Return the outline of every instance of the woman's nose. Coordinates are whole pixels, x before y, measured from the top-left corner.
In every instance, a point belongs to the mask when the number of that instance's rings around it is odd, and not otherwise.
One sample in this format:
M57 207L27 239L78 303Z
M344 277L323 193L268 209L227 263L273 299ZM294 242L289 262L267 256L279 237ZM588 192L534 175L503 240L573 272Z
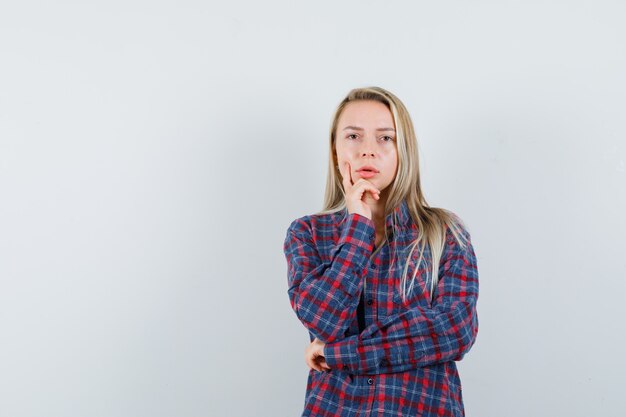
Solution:
M375 143L371 140L364 140L361 144L360 151L360 155L363 157L371 156L375 156L375 149L374 151Z
M372 158L375 154L375 153L371 146L367 145L365 145L361 150L361 156L365 157L366 156L372 156Z

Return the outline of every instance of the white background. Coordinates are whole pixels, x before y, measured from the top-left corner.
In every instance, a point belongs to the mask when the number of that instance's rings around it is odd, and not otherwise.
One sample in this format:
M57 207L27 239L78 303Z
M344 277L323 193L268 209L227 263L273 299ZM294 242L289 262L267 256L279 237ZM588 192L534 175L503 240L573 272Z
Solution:
M623 391L626 381L625 326L626 98L626 7L623 1L229 1L118 1L2 1L0 11L0 417L300 416L308 371L302 356L309 337L289 306L283 242L290 221L321 209L326 174L328 130L333 109L352 87L379 85L401 97L411 113L418 133L424 192L430 204L457 212L468 225L477 255L481 284L478 340L459 366L468 417L535 416L617 416L623 414Z

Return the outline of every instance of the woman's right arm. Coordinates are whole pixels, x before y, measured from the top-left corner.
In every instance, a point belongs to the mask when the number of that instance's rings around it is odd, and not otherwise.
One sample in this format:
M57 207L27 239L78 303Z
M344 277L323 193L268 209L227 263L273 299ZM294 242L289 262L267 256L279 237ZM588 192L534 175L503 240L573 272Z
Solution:
M289 226L284 243L284 251L288 265L288 293L291 305L298 318L313 335L323 342L327 343L342 339L354 318L362 288L362 277L365 273L375 242L375 228L372 220L359 214L349 213L345 219L340 237L331 255L331 261L324 264L319 256L308 225L298 218Z

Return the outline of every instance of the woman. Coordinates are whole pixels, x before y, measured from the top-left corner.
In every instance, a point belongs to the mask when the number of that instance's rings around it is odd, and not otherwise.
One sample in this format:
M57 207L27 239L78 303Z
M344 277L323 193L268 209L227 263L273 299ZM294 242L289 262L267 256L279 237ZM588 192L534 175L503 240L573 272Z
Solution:
M478 291L477 262L468 231L459 217L446 209L429 207L423 196L420 181L417 143L411 119L403 103L393 94L380 87L353 89L337 108L331 125L329 166L323 211L294 220L288 228L284 244L284 250L288 265L288 296L296 315L309 331L311 343L305 350L305 360L310 369L307 384L303 416L464 416L460 379L455 362L462 359L475 342L478 329L476 306Z

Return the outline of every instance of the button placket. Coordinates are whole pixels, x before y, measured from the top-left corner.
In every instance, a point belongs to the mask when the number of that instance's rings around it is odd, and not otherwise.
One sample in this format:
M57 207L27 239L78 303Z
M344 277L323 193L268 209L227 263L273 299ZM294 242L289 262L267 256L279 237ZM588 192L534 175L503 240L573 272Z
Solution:
M369 285L365 289L363 294L366 305L371 307L374 303L374 298L376 295L376 289ZM376 248L369 258L369 262L367 270L367 274L368 278L373 278L374 274L375 264L374 259L380 252L380 248ZM365 317L366 327L368 324L367 316L376 316L376 313L374 311L365 309Z
M386 289L389 284L385 281L389 279L387 268L388 262L388 255L390 248L390 242L386 242L378 248L369 258L369 272L368 276L376 277L378 284L375 289L373 285L370 291L368 291L369 299L366 299L367 305L371 307L370 314L376 318L379 318L386 315L386 311L379 310L386 305L385 297L386 293Z

